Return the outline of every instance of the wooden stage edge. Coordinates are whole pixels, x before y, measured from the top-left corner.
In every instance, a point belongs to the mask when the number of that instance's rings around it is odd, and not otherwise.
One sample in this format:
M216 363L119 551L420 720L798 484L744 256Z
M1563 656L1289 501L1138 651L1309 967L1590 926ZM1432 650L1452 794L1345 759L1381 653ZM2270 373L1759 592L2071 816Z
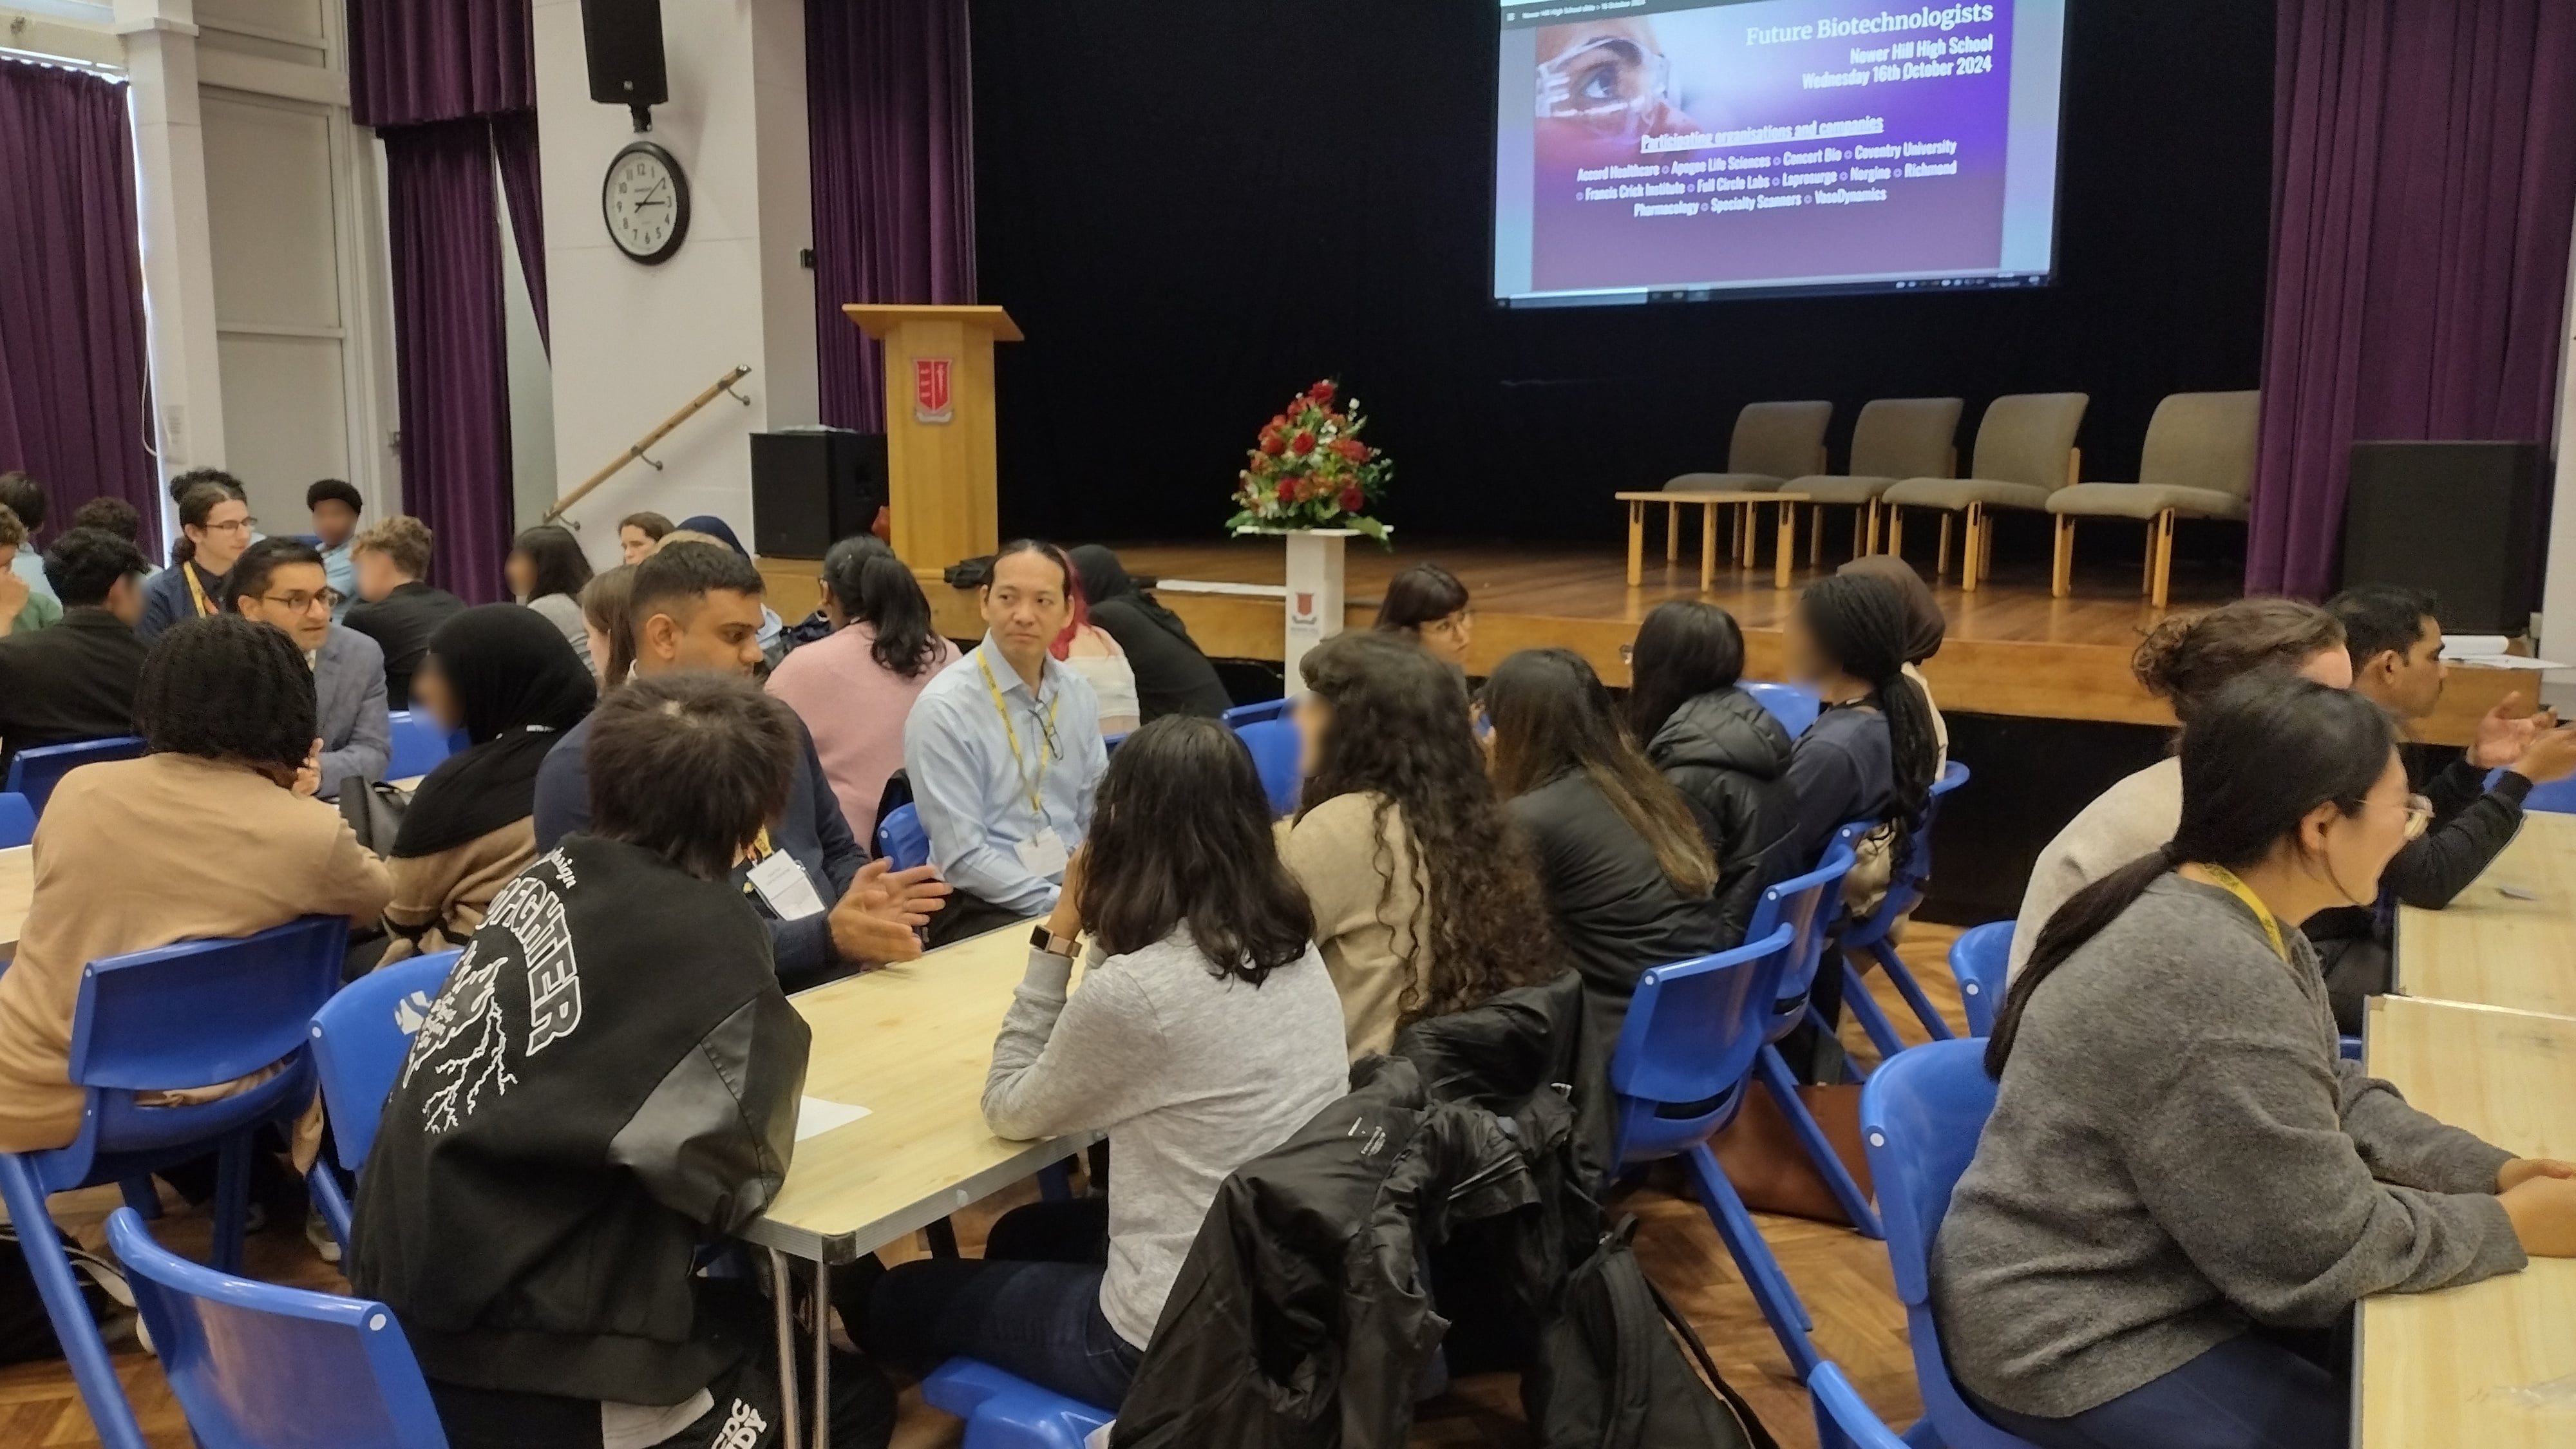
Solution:
M1727 608L1745 629L1749 678L1781 677L1781 623L1798 587L1823 576L1848 553L1848 541L1829 531L1822 566L1809 566L1803 537L1791 589L1775 589L1770 553L1754 567L1720 566L1710 593L1700 593L1696 533L1686 521L1678 559L1655 559L1653 530L1641 586L1624 585L1625 555L1615 540L1578 544L1402 539L1391 552L1354 539L1347 554L1346 628L1369 627L1388 578L1413 562L1439 562L1467 583L1477 607L1470 673L1483 674L1512 651L1556 645L1582 653L1611 685L1624 688L1630 675L1622 655L1646 612L1665 600L1699 597ZM2050 597L2047 559L1997 560L1995 572L1973 595L1958 589L1955 577L1932 581L1950 634L1924 672L1943 711L2170 727L2172 713L2136 683L2129 664L2141 635L2169 613L2199 612L2239 595L2233 580L2178 571L2170 610L2156 610L2138 593L2138 566L2082 563L2071 598ZM1283 656L1283 603L1274 597L1193 591L1191 583L1279 586L1285 562L1275 539L1115 545L1131 574L1161 580L1158 597L1185 621L1202 649L1214 657L1279 661ZM2426 743L2466 744L2479 717L2509 692L2535 698L2539 677L2525 672L2455 668L2440 711L2415 731ZM762 559L776 609L792 620L814 607L817 569L809 560ZM937 627L953 637L973 638L983 630L973 593L928 584ZM1915 561L1929 579L1930 559Z

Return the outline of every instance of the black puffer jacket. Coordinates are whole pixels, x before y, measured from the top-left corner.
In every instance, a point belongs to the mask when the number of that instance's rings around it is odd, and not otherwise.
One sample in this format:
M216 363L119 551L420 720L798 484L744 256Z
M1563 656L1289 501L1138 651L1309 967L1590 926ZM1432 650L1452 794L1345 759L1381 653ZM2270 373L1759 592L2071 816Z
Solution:
M1724 948L1740 944L1761 891L1791 872L1774 869L1773 847L1788 831L1794 801L1786 775L1794 744L1784 727L1747 692L1733 687L1685 700L1668 718L1646 747L1650 760L1666 778L1699 806L1719 868L1718 902Z

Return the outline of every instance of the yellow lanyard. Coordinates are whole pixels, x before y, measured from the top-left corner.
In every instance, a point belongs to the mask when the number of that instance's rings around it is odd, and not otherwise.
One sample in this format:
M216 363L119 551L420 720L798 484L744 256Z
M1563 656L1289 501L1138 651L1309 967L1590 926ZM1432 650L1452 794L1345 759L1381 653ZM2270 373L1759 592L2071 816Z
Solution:
M2273 914L2254 892L2234 873L2223 866L2210 862L2198 862L2198 867L2212 878L2214 882L2244 903L2255 915L2261 924L2271 947L2285 963L2290 960L2281 927Z
M191 561L182 561L180 566L192 597L196 614L200 617L211 617L217 612L199 580L197 567Z
M979 649L977 653L979 666L991 698L1004 724L1018 777L1034 814L1044 823L1045 811L1040 784L1033 783L1006 704L984 653ZM1037 780L1041 783L1048 764L1047 738L1051 737L1062 696L1060 691L1054 702L1049 705L1045 721L1046 729L1037 743Z

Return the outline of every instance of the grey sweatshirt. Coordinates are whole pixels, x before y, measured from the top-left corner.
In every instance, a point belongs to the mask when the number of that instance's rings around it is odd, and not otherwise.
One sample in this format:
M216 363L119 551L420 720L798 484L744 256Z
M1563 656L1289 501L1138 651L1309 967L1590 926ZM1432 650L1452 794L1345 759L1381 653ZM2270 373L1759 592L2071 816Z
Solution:
M2037 1417L2068 1418L2140 1387L2259 1323L2289 1327L2326 1326L2364 1295L2453 1287L2522 1268L2527 1260L2493 1188L2507 1153L2410 1108L2393 1088L2342 1059L2316 957L2302 934L2288 929L2289 964L2273 952L2253 912L2227 892L2169 875L2057 969L2030 998L1993 1112L1932 1249L1932 1295L1948 1361L1960 1383L1993 1404Z
M1027 1139L1086 1129L1107 1129L1115 1165L1109 1204L1110 1247L1100 1303L1108 1323L1131 1345L1143 1348L1218 1187L1237 1167L1277 1146L1348 1090L1344 1017L1340 1000L1317 952L1272 971L1260 987L1214 973L1185 930L1125 956L1092 952L1080 990L1067 997L1071 961L1034 950L998 1036L982 1105L989 1126L1004 1138Z

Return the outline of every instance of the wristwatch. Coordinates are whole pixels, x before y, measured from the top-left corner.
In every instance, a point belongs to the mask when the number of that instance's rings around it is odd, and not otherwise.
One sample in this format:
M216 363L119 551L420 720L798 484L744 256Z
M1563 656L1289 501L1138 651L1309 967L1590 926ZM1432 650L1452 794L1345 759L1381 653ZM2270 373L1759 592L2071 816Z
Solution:
M1047 922L1041 921L1033 929L1031 940L1033 949L1068 959L1073 959L1078 949L1077 939L1051 934Z

